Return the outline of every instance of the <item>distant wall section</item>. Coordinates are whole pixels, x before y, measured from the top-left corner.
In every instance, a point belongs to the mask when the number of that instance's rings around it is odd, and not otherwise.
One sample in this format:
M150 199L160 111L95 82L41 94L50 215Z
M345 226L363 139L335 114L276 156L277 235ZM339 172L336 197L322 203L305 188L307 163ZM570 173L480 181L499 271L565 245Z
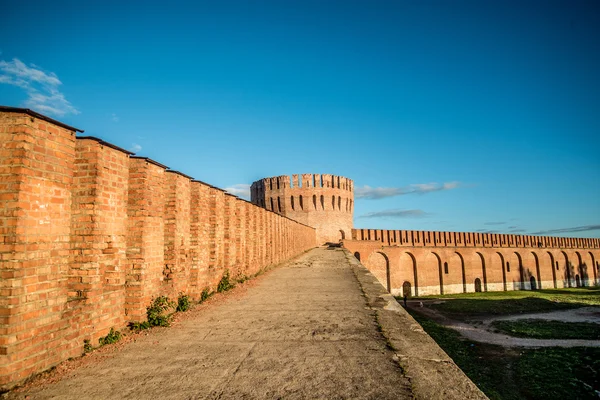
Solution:
M327 242L336 242L340 240L350 238L353 224L354 197L353 192L354 188L353 181L344 177L327 174L295 174L290 177L286 175L261 179L251 184L251 199L252 203L287 217L316 229L317 241L320 244Z
M493 291L528 290L571 287L584 287L600 285L600 239L539 236L461 232L353 229L352 238L343 242L344 246L360 260L393 295L425 295Z

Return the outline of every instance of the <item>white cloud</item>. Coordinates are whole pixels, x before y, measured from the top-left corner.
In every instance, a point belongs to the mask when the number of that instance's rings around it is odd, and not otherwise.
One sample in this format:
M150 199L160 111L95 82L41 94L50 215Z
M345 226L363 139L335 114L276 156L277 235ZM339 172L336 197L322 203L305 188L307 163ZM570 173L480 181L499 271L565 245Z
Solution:
M546 230L534 232L530 233L533 235L547 235L567 233L571 233L591 231L600 230L600 223L595 225L579 226L575 227L555 229Z
M23 104L26 107L45 114L50 114L58 116L63 116L67 114L77 114L81 113L64 97L66 96L57 89L62 83L54 72L45 72L39 67L33 64L27 65L15 57L12 61L8 61L0 60L0 83L8 84L22 88L27 93L28 97Z
M427 213L421 210L417 209L408 210L394 209L388 209L390 210L385 210L374 212L367 213L358 217L359 218L415 218L424 217L428 215Z
M117 122L119 122L120 118L114 113L112 113L111 116L111 120L116 123Z
M134 152L135 153L140 152L142 150L142 146L136 143L132 143L131 148L130 146L130 151Z
M355 188L355 198L369 199L373 200L409 194L421 194L438 191L451 190L464 186L459 182L454 181L440 184L438 183L414 184L404 187L381 187L373 188L367 185Z
M246 200L250 200L250 184L236 184L229 187L226 187L225 190L230 193L236 196L246 199Z

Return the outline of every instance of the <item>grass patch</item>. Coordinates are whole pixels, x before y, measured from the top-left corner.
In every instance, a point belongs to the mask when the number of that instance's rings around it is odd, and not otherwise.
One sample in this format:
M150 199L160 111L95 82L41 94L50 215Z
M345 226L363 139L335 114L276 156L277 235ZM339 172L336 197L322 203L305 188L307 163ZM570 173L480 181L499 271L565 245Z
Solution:
M487 299L491 300L510 299L518 299L530 297L542 298L547 300L582 304L589 305L600 305L600 287L587 287L585 288L575 288L549 289L530 291L526 290L508 291L475 292L467 293L440 295L425 296L419 297L424 299L435 298L440 298L449 299L453 298L460 299Z
M538 399L598 399L597 393L600 389L600 348L547 348L525 351L516 365L516 370L525 398Z
M584 306L600 305L600 288L581 288L553 289L533 291L516 291L471 293L421 297L428 300L433 298L447 300L442 303L430 305L435 309L454 316L471 317L486 315L502 315L552 311L576 308Z
M554 311L581 307L581 305L574 303L570 303L554 302L546 299L535 297L525 297L527 298L509 299L499 299L495 300L487 299L454 299L438 304L432 304L431 307L436 309L443 313L454 316L471 317L490 315L504 315Z
M584 322L567 322L538 319L525 319L512 321L498 320L492 322L492 326L496 329L512 336L529 338L544 339L577 339L600 340L600 324Z
M423 328L454 361L477 386L491 399L512 399L516 400L522 398L519 388L513 377L512 366L517 361L518 353L507 353L505 349L500 346L480 343L464 340L459 333L451 329L441 326L409 308L408 311Z
M600 391L600 348L548 348L524 350L517 350L465 340L458 332L435 323L412 309L408 309L411 314L425 330L485 394L491 399L598 399L597 391Z

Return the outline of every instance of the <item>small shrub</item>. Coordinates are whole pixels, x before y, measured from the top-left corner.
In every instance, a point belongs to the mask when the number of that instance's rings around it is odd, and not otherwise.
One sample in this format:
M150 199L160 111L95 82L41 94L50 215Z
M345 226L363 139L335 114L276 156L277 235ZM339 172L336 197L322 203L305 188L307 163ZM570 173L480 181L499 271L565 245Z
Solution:
M229 270L225 270L225 271L217 287L217 292L221 293L229 290L233 288L235 286L234 285L230 280Z
M212 294L209 289L210 288L205 288L202 292L201 294L199 303L201 303L207 300Z
M100 338L99 341L100 346L103 346L107 344L112 344L117 342L121 339L122 335L119 331L115 331L114 328L111 328L109 333L104 337Z
M250 277L249 277L244 274L240 274L237 278L236 281L239 283L243 283L250 279Z
M130 329L134 331L138 331L138 332L142 330L149 329L150 327L150 325L147 320L142 322L130 322L128 325Z
M147 321L150 327L156 326L160 326L165 327L170 325L171 314L165 314L167 311L175 306L174 302L170 300L165 296L160 296L155 298L153 302L147 309Z
M90 352L94 349L90 342L90 340L86 339L84 341L84 353L86 353L86 354Z
M190 300L189 295L181 293L180 294L178 298L176 311L179 312L184 312L188 310L189 310L191 303L190 305Z

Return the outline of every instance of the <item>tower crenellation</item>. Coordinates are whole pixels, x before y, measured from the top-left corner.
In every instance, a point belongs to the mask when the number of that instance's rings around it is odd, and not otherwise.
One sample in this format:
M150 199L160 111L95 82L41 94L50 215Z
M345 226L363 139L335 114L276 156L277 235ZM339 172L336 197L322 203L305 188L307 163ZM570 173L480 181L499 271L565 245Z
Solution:
M316 228L318 241L323 242L336 242L349 236L353 225L353 210L354 206L353 181L345 177L329 174L294 174L260 179L251 185L251 202L279 214L284 215L297 221Z

